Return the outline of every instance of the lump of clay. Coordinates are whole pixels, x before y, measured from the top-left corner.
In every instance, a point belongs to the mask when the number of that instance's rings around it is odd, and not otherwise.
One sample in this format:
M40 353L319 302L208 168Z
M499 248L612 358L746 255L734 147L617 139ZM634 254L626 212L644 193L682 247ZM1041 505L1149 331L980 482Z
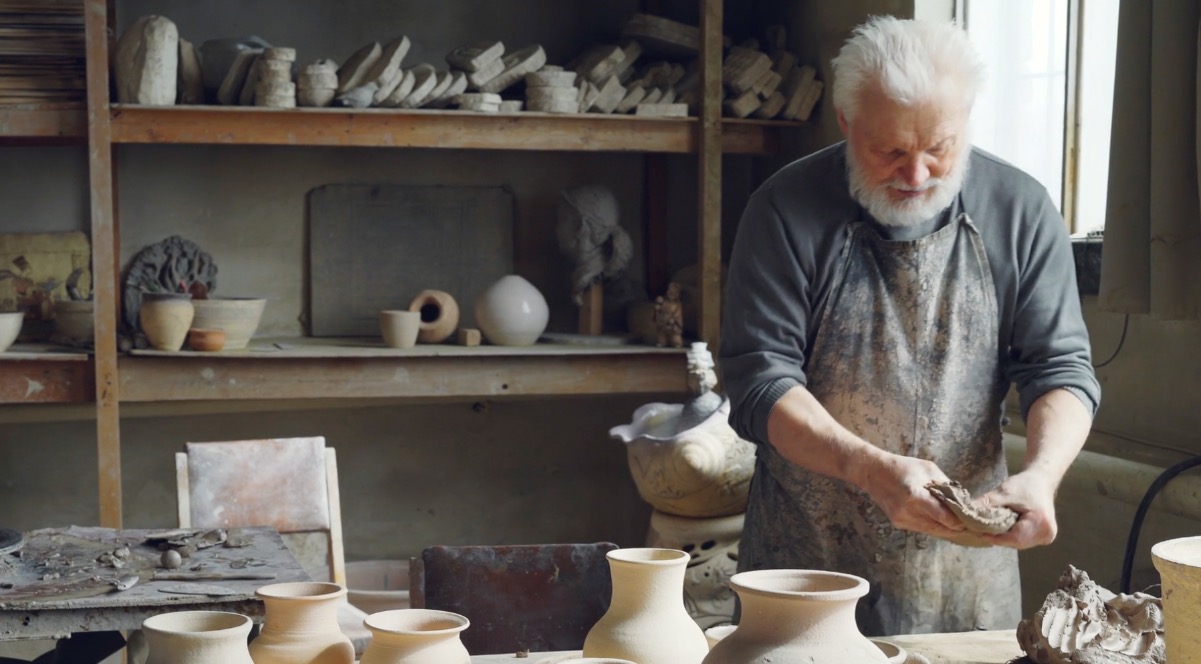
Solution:
M117 98L120 103L152 105L175 105L177 89L177 75L179 52L179 37L176 25L166 17L150 15L139 18L125 30L117 43L114 60Z
M989 541L979 536L979 534L1001 534L1007 532L1018 520L1019 514L1010 508L983 506L977 503L966 488L954 481L943 482L932 482L925 487L955 514L967 529L953 540L961 545L982 547L992 545Z
M1042 607L1032 618L1021 621L1017 629L1018 642L1030 659L1039 664L1163 664L1166 660L1163 632L1163 613L1160 599L1143 593L1115 594L1095 584L1085 572L1070 566L1068 571L1061 576L1054 591L1047 597Z

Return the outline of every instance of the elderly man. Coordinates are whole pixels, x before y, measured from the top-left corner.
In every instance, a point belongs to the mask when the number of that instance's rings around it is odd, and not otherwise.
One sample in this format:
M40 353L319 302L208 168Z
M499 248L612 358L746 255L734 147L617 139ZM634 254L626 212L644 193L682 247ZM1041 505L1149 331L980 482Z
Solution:
M790 164L754 193L743 216L729 269L721 359L734 429L759 447L738 568L815 568L857 574L870 580L871 592L859 605L859 623L867 634L888 634L1014 628L1020 617L1017 550L1050 543L1056 537L1054 498L1059 482L1083 445L1100 397L1075 287L1074 268L1064 222L1041 185L1018 169L969 145L967 119L984 69L963 32L953 26L881 17L858 27L834 60L833 100L846 141ZM958 481L987 504L1009 506L1021 514L1016 526L981 549L950 543L962 526L925 486L948 479ZM1023 471L1007 478L1000 426L1005 395L1015 383L1027 425L1028 450Z

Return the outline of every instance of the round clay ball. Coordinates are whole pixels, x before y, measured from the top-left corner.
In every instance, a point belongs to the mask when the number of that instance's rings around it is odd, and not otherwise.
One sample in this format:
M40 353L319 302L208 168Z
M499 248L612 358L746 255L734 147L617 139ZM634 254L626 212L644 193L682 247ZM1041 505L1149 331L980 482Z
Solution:
M178 569L182 564L182 557L178 551L171 549L164 552L161 556L161 563L164 568L171 569Z

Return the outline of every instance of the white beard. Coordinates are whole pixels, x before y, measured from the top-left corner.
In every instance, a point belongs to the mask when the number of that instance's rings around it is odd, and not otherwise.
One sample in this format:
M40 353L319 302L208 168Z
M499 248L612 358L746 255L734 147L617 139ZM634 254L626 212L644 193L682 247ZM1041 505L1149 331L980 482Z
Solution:
M930 178L917 187L908 186L901 180L893 180L879 184L869 184L864 170L858 162L852 150L848 147L846 151L850 192L853 198L869 212L879 222L888 226L901 227L913 226L929 220L950 206L960 190L968 170L971 148L967 145L961 152L956 162L943 178ZM888 189L911 191L929 191L926 195L908 200L894 201L889 195Z

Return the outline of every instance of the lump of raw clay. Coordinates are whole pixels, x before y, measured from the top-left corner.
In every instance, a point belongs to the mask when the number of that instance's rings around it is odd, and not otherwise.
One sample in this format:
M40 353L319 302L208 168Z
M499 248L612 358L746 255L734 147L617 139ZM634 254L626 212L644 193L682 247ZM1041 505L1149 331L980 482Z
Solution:
M176 99L179 46L178 30L174 23L165 17L152 15L139 18L127 28L118 41L114 61L118 102L149 105L174 105Z
M1162 664L1167 660L1163 634L1163 615L1161 599L1143 593L1115 594L1095 584L1085 572L1070 566L1060 578L1055 589L1032 618L1021 621L1017 629L1019 645L1036 664Z
M992 507L979 505L972 497L969 491L957 482L932 482L925 487L953 512L965 526L965 530L952 540L961 545L983 547L992 545L989 541L978 535L987 534L995 535L1005 533L1015 524L1019 517L1017 512L1006 507Z

